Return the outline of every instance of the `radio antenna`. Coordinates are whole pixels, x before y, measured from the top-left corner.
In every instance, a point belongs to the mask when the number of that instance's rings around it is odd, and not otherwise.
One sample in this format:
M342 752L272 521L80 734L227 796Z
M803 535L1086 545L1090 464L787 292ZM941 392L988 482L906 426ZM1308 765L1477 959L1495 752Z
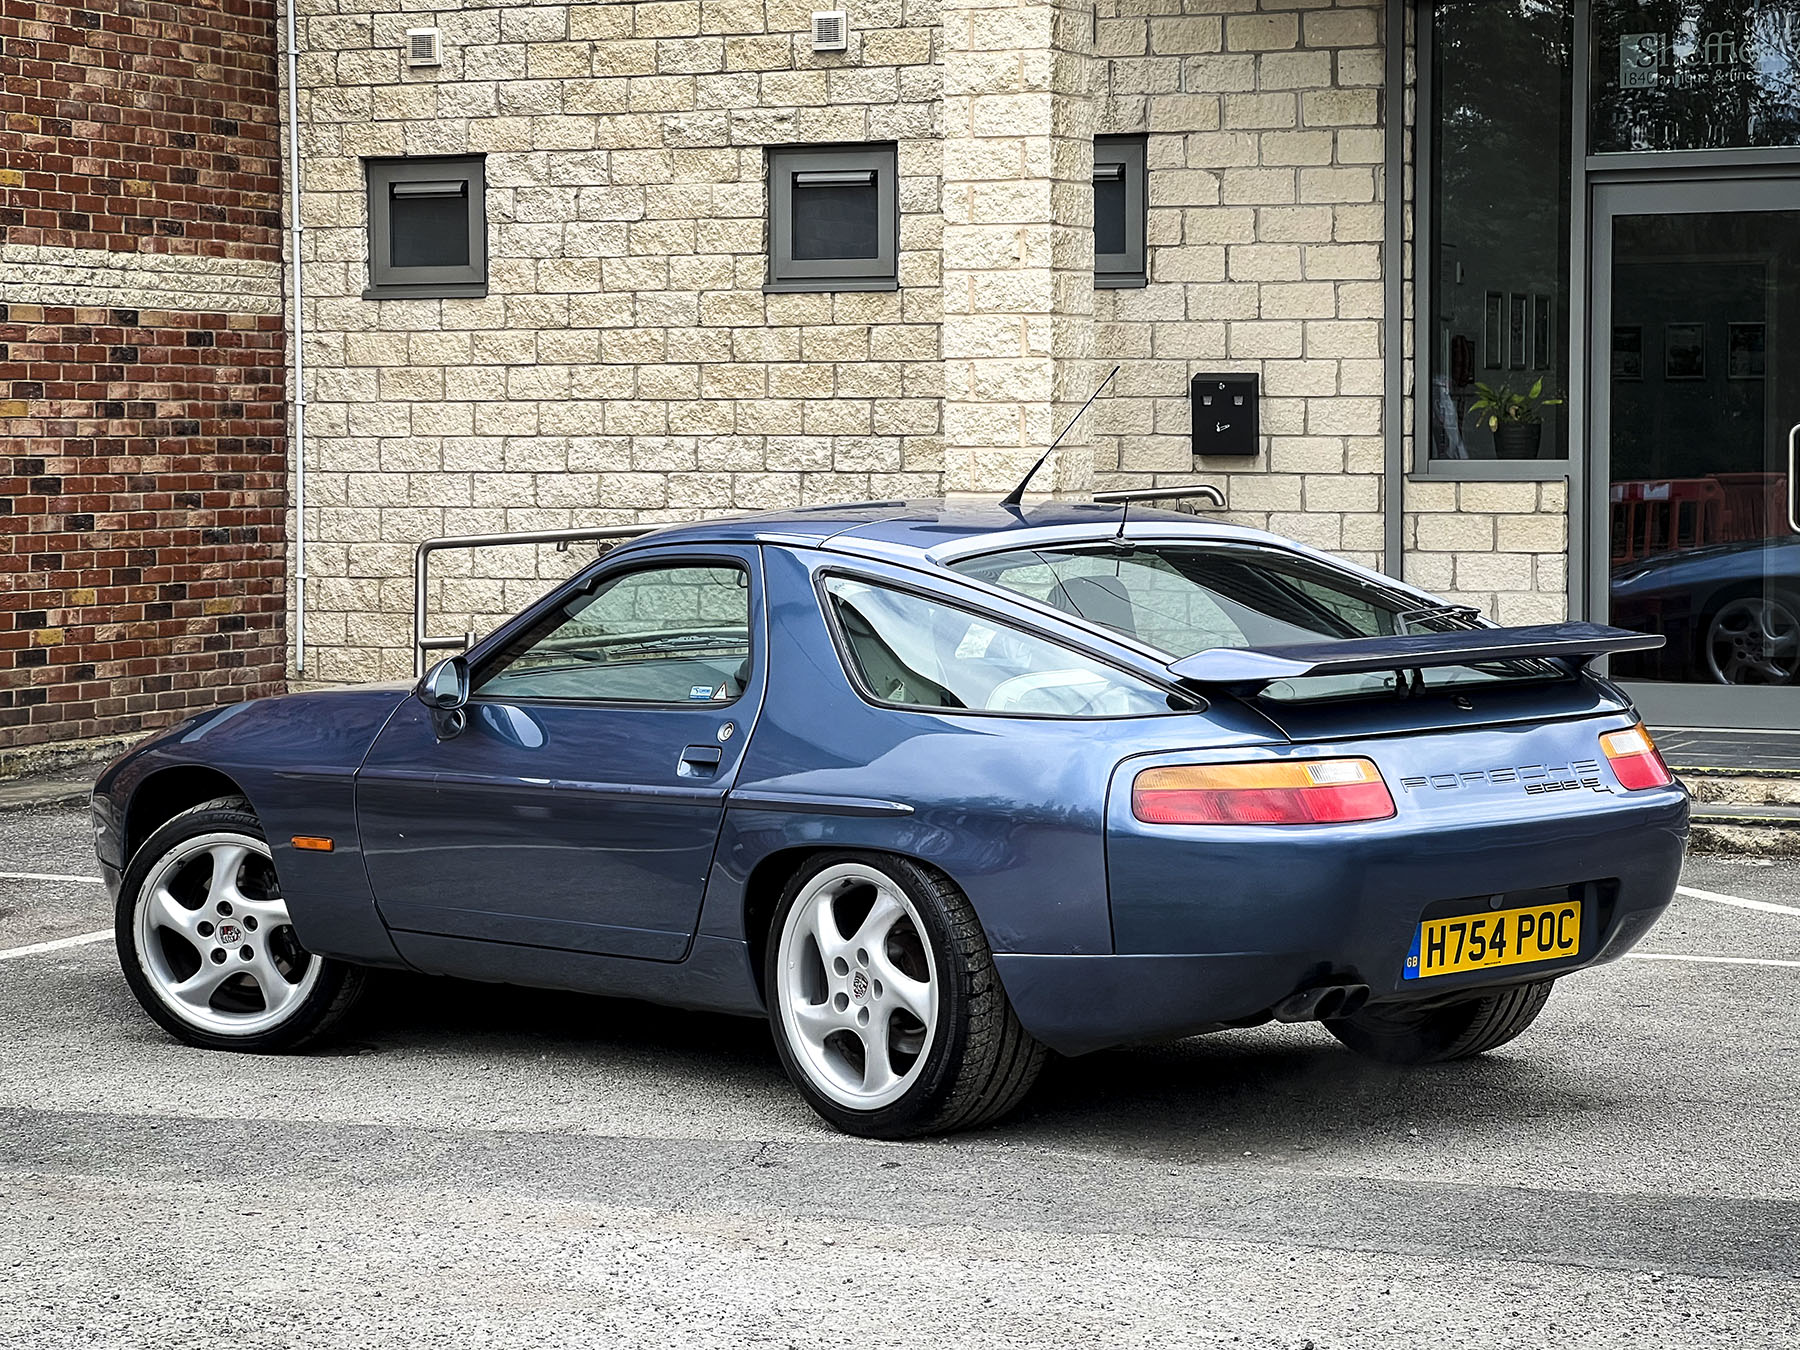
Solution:
M1105 378L1071 419L1021 481L1001 502L1002 506L1016 507L1021 504L1024 491L1031 480L1075 424L1115 376L1120 367L1116 364Z

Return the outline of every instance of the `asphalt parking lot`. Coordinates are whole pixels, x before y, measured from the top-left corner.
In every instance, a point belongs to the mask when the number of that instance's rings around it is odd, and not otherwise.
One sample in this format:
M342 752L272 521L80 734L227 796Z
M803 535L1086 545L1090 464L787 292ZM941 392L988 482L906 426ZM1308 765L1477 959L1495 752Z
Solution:
M1800 1328L1800 913L1800 864L1693 858L1683 885L1773 909L1684 894L1642 950L1649 955L1566 980L1531 1033L1481 1060L1409 1073L1360 1062L1317 1028L1267 1028L1056 1063L1019 1117L982 1134L904 1145L855 1142L828 1131L787 1088L762 1024L420 978L386 977L349 1038L328 1054L258 1059L179 1047L142 1015L121 982L109 940L31 950L111 926L104 892L94 876L83 811L0 814L0 1346L961 1346L1790 1346Z

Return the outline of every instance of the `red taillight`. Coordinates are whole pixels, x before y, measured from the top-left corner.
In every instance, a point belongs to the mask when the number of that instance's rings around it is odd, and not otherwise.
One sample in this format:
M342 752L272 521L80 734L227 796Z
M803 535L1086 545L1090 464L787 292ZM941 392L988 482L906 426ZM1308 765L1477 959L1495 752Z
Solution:
M1600 736L1601 748L1621 786L1629 791L1668 786L1673 782L1673 777L1645 728L1641 725Z
M1332 824L1387 819L1396 813L1391 796L1374 763L1361 758L1215 765L1178 765L1143 770L1132 782L1132 808L1137 820L1154 824Z

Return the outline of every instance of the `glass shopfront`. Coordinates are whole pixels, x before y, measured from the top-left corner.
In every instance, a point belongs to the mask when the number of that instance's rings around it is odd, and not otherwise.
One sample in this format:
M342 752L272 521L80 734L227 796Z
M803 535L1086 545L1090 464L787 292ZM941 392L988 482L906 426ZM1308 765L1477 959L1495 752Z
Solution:
M1568 345L1563 336L1568 324L1573 12L1571 0L1446 0L1430 11L1430 317L1428 333L1429 455L1440 460L1561 460L1568 455Z
M1419 12L1421 223L1419 473L1456 477L1569 477L1576 551L1571 600L1575 613L1666 635L1665 649L1613 663L1650 718L1668 725L1800 727L1800 246L1800 0L1444 0Z

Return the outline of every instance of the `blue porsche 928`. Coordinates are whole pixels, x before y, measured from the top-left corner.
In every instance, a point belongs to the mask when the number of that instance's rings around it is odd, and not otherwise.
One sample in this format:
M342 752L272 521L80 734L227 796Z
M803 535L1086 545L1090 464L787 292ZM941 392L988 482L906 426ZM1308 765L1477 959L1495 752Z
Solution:
M1318 1021L1350 1049L1392 1064L1443 1061L1488 1051L1525 1031L1563 975L1621 956L1670 903L1685 845L1689 807L1626 697L1588 663L1662 640L1582 623L1510 628L1287 540L1182 514L1077 504L1014 508L889 503L794 511L666 528L617 548L416 685L295 694L217 709L156 736L106 769L92 799L100 858L115 894L123 975L150 1016L177 1038L215 1049L290 1051L326 1035L353 1005L371 967L575 990L768 1019L784 1068L815 1111L847 1132L891 1138L982 1125L1021 1102L1047 1055L1269 1022Z

